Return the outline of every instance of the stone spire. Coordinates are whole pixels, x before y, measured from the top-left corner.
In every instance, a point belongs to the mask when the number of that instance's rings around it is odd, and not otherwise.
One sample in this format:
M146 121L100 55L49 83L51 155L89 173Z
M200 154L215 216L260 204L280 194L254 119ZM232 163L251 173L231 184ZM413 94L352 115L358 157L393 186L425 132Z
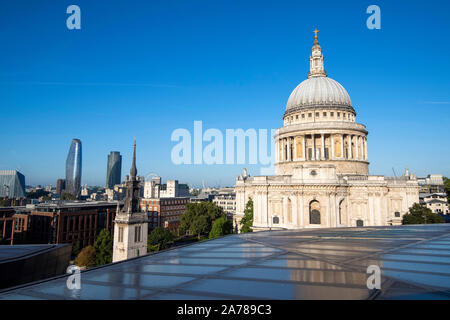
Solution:
M326 77L327 75L324 69L324 58L321 52L321 48L319 44L318 39L317 33L320 32L316 29L312 32L315 34L314 37L314 44L312 48L312 55L310 58L310 71L308 74L308 78L315 77Z
M134 145L132 165L130 171L130 176L126 183L126 196L124 201L124 205L121 211L128 214L132 214L140 211L139 198L140 189L139 182L136 177L137 177L136 160L136 141L134 141Z
M132 166L130 170L130 179L132 180L136 180L137 173L136 164L136 141L134 138L134 146L133 155Z

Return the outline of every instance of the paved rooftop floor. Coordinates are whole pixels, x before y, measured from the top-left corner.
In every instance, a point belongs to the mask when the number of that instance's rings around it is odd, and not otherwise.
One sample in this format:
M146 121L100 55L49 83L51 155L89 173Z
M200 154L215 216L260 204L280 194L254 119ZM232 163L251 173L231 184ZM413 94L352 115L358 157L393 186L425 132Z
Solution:
M67 290L66 276L1 292L0 299L450 299L450 224L389 227L373 227L299 230L295 231L273 231L233 235L211 240L92 269L81 273L81 290ZM368 290L366 283L369 276L366 272L368 265L377 265L382 269L381 290Z

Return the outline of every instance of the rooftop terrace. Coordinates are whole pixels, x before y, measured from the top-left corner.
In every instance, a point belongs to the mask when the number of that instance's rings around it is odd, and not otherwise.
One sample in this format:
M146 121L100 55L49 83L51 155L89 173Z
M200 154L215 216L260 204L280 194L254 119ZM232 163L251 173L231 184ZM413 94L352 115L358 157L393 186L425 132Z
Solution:
M65 276L0 292L0 299L241 299L450 299L450 224L432 225L323 229L288 231L272 231L233 235L144 256L123 262L112 264L81 272L81 290L67 290ZM381 290L368 290L366 283L368 276L366 272L368 265L377 265L382 269Z

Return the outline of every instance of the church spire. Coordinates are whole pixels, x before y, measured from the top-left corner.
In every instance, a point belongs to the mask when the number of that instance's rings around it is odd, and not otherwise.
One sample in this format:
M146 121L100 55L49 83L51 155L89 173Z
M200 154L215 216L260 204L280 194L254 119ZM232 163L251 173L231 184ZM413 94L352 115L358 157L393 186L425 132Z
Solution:
M124 201L124 205L122 209L122 212L130 214L140 211L139 202L140 187L140 183L137 179L136 158L136 142L134 139L134 145L132 165L130 171L130 177L127 179L126 186L127 189L126 194Z
M317 28L313 31L314 35L314 44L312 48L312 54L310 58L310 71L308 74L308 78L315 77L321 77L325 76L326 77L327 75L324 69L324 58L322 54L321 53L321 48L318 41L318 37L317 33L319 32Z
M133 155L132 166L130 170L130 176L131 180L136 180L137 173L136 164L136 139L134 139L134 146Z

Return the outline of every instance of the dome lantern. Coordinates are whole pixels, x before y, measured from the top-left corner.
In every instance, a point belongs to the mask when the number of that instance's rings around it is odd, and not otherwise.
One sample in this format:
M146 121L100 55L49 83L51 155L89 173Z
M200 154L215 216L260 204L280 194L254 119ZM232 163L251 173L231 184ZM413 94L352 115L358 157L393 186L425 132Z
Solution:
M315 77L326 77L327 75L325 70L324 69L324 58L322 54L321 53L321 48L318 42L318 38L317 33L320 32L316 29L312 32L315 33L314 39L314 44L312 48L312 54L310 58L310 71L308 74L308 78Z

